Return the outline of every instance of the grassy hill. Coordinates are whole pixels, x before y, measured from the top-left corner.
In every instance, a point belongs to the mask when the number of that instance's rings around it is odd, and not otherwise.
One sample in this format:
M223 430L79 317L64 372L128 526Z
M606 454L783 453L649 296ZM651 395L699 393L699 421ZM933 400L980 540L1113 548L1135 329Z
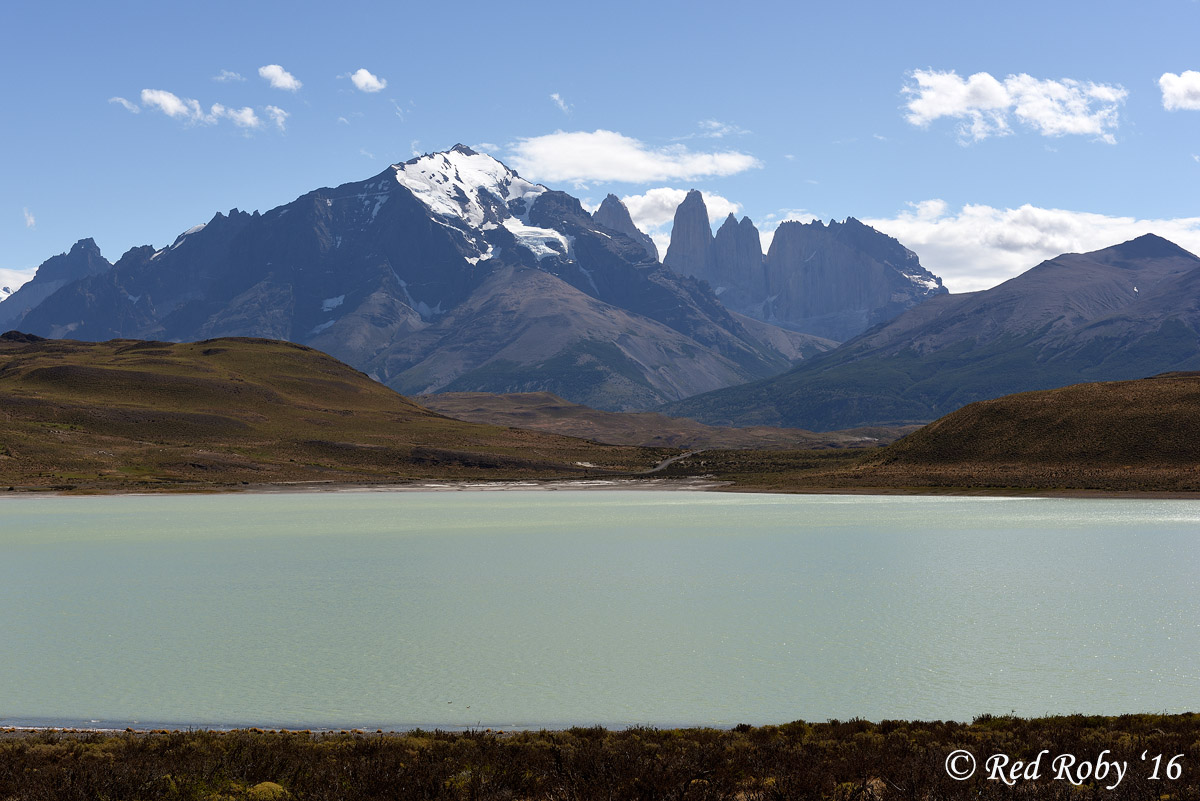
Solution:
M180 344L123 340L95 343L39 339L12 333L0 336L0 488L89 491L208 490L258 485L390 484L409 480L559 478L638 473L678 450L604 445L551 433L453 420L420 406L323 353L291 343L250 339L222 339ZM1200 373L1174 373L1141 380L1090 384L1012 395L968 405L884 448L725 449L721 444L675 463L655 477L709 476L731 481L736 489L766 490L935 491L1078 490L1200 492Z
M129 490L215 488L247 484L336 483L379 483L428 478L480 479L565 476L645 470L671 452L606 446L544 433L455 421L421 407L331 357L310 348L278 341L235 338L183 344L126 340L97 343L41 339L13 333L0 336L0 488Z
M1079 384L1058 389L1017 394L974 403L940 419L875 455L864 466L878 475L912 475L929 484L963 483L1039 487L1075 487L1200 490L1200 373L1168 373L1150 378L1130 381Z
M1129 381L1079 384L1057 389L1016 394L970 404L918 430L887 447L864 452L789 453L745 452L705 453L696 457L710 473L735 482L739 488L802 491L811 489L965 491L1068 490L1200 492L1200 373L1169 373L1151 378ZM701 469L698 460L683 469Z
M821 433L797 429L765 427L731 428L710 426L685 418L673 418L651 412L608 412L573 403L546 392L500 394L484 393L452 393L418 396L414 399L427 407L457 419L519 427L584 438L602 443L692 449L754 449L781 450L873 447L890 442L916 428L869 428Z

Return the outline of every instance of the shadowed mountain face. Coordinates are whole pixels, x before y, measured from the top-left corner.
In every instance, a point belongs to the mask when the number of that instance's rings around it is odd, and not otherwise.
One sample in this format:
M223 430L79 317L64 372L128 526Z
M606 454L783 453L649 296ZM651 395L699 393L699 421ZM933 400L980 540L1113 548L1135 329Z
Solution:
M1132 379L1169 371L1200 369L1200 259L1159 236L1145 235L1127 243L1086 254L1064 254L990 290L962 295L936 297L828 353L778 377L690 399L667 407L671 414L691 416L709 423L783 425L823 430L871 424L890 424L929 421L971 402L1021 391L1052 388L1080 382Z
M98 340L120 337L186 341L222 336L252 336L297 341L334 355L393 388L416 394L452 390L495 391L551 391L568 399L611 410L643 407L781 372L799 352L775 330L752 332L725 309L707 287L661 266L623 213L610 202L599 223L571 196L530 183L491 157L460 147L398 164L367 180L312 192L264 214L232 211L186 231L168 248L135 247L110 268L64 285L7 325L46 336Z
M79 279L104 273L113 266L102 257L100 249L91 238L78 241L69 252L50 258L40 266L34 278L11 293L0 294L0 329L6 330L22 319L27 312L65 285Z
M731 213L713 237L709 227L707 210L700 192L692 190L677 209L670 246L663 262L680 273L707 281L726 306L750 317L841 342L934 296L946 293L940 279L923 269L916 255L893 239L852 218L831 224L786 222L779 227L764 259L758 230L747 216L739 222Z

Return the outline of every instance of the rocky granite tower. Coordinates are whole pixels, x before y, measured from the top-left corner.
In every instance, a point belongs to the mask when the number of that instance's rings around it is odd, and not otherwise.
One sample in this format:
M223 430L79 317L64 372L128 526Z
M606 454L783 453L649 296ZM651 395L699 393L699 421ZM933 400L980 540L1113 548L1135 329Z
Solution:
M767 295L767 283L759 232L749 217L743 217L740 224L731 212L718 230L713 242L712 254L714 290L728 307L753 311L761 308ZM761 312L750 316L762 318Z
M649 258L657 262L659 258L657 247L649 236L636 227L625 205L614 194L609 194L592 215L593 220L600 225L623 234L644 247Z
M670 244L662 262L680 274L693 276L713 283L713 237L703 196L698 190L691 190L676 210Z
M797 331L839 341L847 340L879 322L887 321L931 296L945 293L940 280L922 267L916 255L894 239L850 217L844 223L786 222L778 227L769 252L763 257L759 232L748 216L738 222L731 213L713 238L701 192L692 189L677 209L665 265L678 272L707 281L726 307L750 317Z

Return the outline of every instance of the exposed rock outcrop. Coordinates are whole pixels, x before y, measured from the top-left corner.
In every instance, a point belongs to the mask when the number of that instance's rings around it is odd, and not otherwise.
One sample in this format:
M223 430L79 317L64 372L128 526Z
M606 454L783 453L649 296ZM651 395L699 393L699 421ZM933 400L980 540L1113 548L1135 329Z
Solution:
M938 278L922 268L916 255L893 239L852 218L831 224L786 222L778 227L769 252L764 259L758 230L747 216L739 222L731 213L713 238L702 194L693 189L677 209L670 244L664 263L678 272L708 281L726 306L754 318L840 342L893 317L932 296L946 292Z
M634 223L626 206L614 194L609 194L592 215L595 222L609 229L623 234L644 247L648 258L656 262L660 259L657 248L650 236L641 231Z

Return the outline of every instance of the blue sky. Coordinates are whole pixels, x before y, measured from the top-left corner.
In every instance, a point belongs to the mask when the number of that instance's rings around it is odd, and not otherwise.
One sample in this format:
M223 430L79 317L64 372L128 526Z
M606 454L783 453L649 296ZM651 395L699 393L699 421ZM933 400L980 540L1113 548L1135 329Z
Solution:
M135 244L167 245L181 231L233 207L266 210L315 188L369 177L395 162L461 142L482 147L529 177L597 204L609 191L627 199L636 219L661 241L669 232L670 207L688 187L705 191L713 214L749 214L768 238L780 219L859 217L898 237L956 292L989 286L1060 251L1093 249L1152 230L1200 251L1200 3L1189 0L1132 3L1041 3L627 3L319 3L8 3L0 13L4 122L0 129L0 283L18 284L40 262L90 235L112 261Z

